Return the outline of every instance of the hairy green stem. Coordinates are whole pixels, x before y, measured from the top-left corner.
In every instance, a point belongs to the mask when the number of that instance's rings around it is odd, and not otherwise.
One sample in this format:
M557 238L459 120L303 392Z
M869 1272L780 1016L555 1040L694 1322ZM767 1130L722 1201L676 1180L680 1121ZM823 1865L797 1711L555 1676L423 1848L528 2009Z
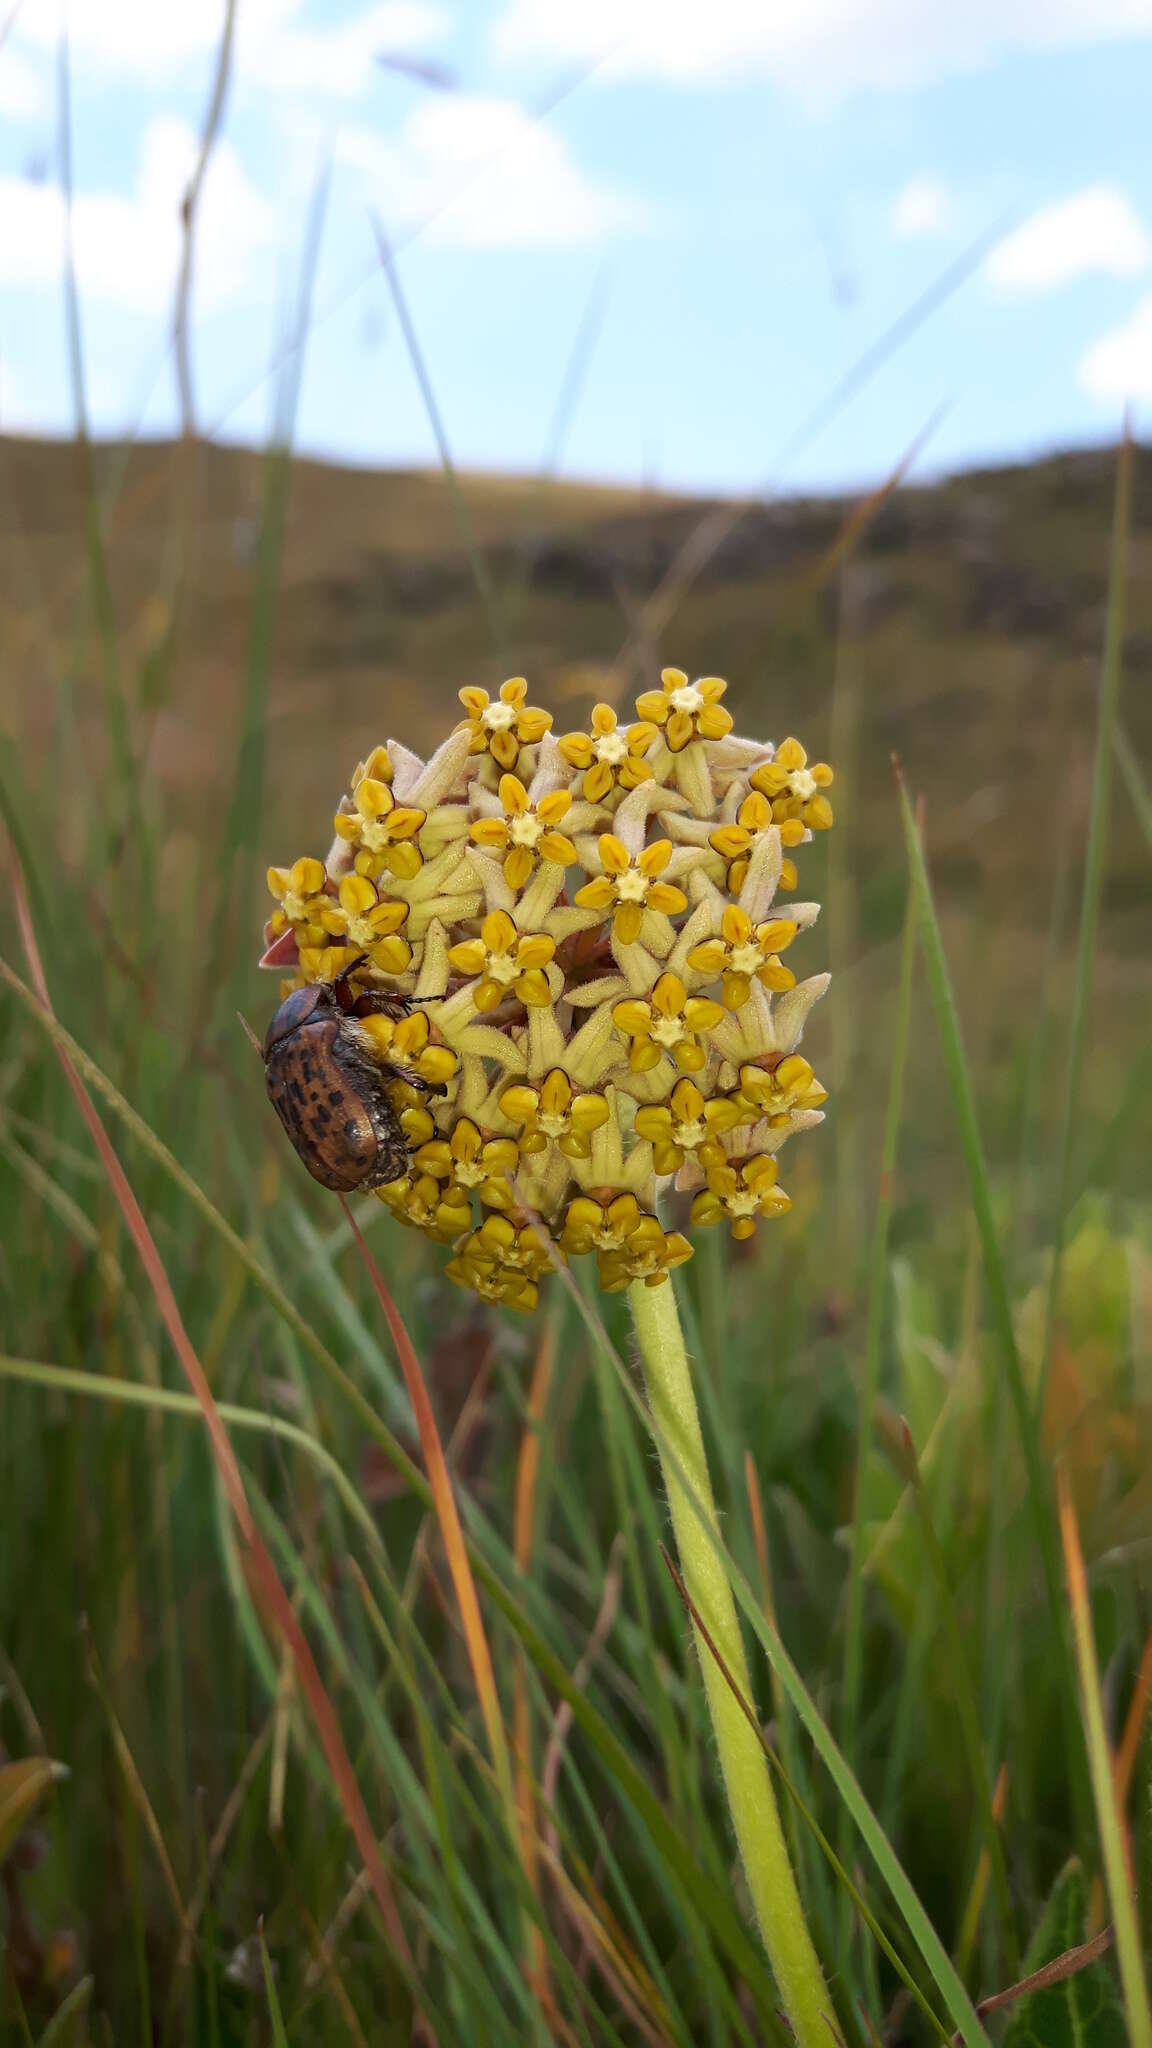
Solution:
M765 1756L714 1656L696 1630L697 1646L731 1814L755 1910L787 2016L800 2048L828 2048L835 2013L809 1933L789 1859ZM687 1592L741 1693L750 1699L751 1684L731 1588L718 1552L698 1517L699 1508L717 1536L718 1524L690 1370L672 1284L669 1280L653 1289L638 1281L630 1287L630 1300L649 1401L656 1424L675 1452L675 1463L660 1452L671 1517Z

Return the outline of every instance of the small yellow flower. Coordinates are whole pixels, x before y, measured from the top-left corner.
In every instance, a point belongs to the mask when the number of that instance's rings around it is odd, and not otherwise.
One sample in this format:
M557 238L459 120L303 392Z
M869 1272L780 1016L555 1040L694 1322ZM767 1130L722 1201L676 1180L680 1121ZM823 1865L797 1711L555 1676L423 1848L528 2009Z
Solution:
M754 926L738 905L726 905L721 919L721 934L704 941L688 951L688 964L711 981L721 977L723 1005L730 1010L738 1009L748 1000L753 977L769 990L783 991L795 986L795 975L779 961L778 951L789 946L799 930L794 920L776 919Z
M637 859L631 858L622 840L610 833L599 837L599 855L604 872L577 891L574 901L579 908L600 911L613 910L613 933L622 944L631 944L639 937L645 909L672 915L687 908L687 899L680 889L657 880L672 856L672 843L666 839L655 841L644 848Z
M600 1200L583 1194L570 1201L560 1239L561 1248L576 1256L597 1251L601 1287L608 1291L619 1291L636 1279L643 1278L650 1287L662 1283L671 1267L692 1256L692 1246L678 1233L666 1234L656 1217L642 1209L635 1195L627 1193Z
M409 914L409 906L404 902L380 896L374 884L365 875L353 874L344 877L339 884L338 903L332 907L327 920L329 930L340 937L348 951L349 962L357 954L365 954L374 967L389 975L400 975L406 971L412 960L411 948L399 933Z
M598 1260L598 1270L601 1289L606 1292L619 1292L641 1278L650 1289L663 1284L673 1268L683 1263L693 1255L693 1248L684 1236L677 1232L666 1233L655 1217L645 1215L621 1251L600 1253Z
M643 693L636 701L636 710L642 720L650 721L663 728L663 735L670 752L677 753L695 739L719 740L732 730L733 718L718 702L726 690L726 682L718 677L703 677L692 683L684 671L666 667L661 673L662 690Z
M452 1242L471 1226L471 1213L467 1197L461 1190L449 1189L447 1195L435 1177L427 1173L411 1172L407 1176L378 1188L377 1194L399 1221L418 1229L442 1242Z
M355 864L358 873L373 880L386 870L404 879L412 879L422 866L422 856L415 838L427 815L419 808L397 806L391 792L392 767L385 748L377 747L354 783L352 812L338 811L333 822L338 836L356 847Z
M484 918L479 936L448 948L448 959L455 972L469 978L479 977L472 996L478 1011L494 1010L511 993L527 1006L545 1007L553 1000L544 970L555 954L555 941L545 934L521 934L505 911L495 911Z
M425 1011L421 1009L395 1018L382 1014L373 1014L358 1020L360 1032L371 1039L375 1053L382 1061L404 1067L429 1085L443 1087L453 1079L459 1063L457 1055L446 1045L431 1043L429 1019ZM427 1128L412 1142L422 1142L434 1134L430 1121Z
M468 728L471 735L470 753L489 752L502 769L511 771L516 765L521 747L538 743L552 725L552 714L526 705L527 683L523 677L514 677L502 683L497 701L491 700L487 691L474 687L463 688L457 694L469 717L456 730Z
M704 1168L724 1165L726 1159L718 1138L741 1120L741 1105L724 1096L707 1099L693 1080L686 1077L676 1083L666 1104L644 1105L636 1110L634 1121L638 1135L652 1143L656 1174L668 1175L680 1170L689 1152Z
M657 735L658 726L650 721L641 721L624 728L619 728L616 711L607 704L597 703L591 713L592 734L571 732L558 740L560 751L571 766L583 772L582 795L587 802L602 803L614 789L630 790L651 777L652 771L643 758Z
M509 1121L521 1127L520 1150L527 1157L546 1151L550 1140L568 1158L587 1159L591 1153L591 1134L607 1122L610 1112L606 1096L593 1092L574 1092L568 1075L560 1068L553 1068L538 1086L525 1083L512 1084L499 1096L500 1108Z
M774 1157L758 1153L738 1167L732 1163L707 1170L707 1186L694 1198L690 1214L691 1223L710 1226L725 1217L729 1220L734 1238L745 1239L753 1236L758 1217L772 1217L785 1213L791 1206L791 1200L777 1184L778 1164Z
M500 1209L509 1207L513 1199L508 1177L515 1174L519 1165L519 1148L515 1140L506 1138L486 1138L469 1117L459 1117L448 1139L435 1138L419 1147L414 1156L415 1168L447 1183L460 1194L465 1204L471 1191L475 1190L485 1206Z
M458 1249L445 1268L446 1276L457 1285L467 1288L492 1304L505 1306L523 1313L531 1313L538 1305L538 1285L517 1268L505 1267L474 1256L466 1249Z
M767 1121L773 1127L785 1126L794 1112L819 1108L828 1098L828 1092L816 1078L809 1061L794 1053L769 1068L748 1064L741 1066L738 1089L730 1099L739 1109L741 1122Z
M708 843L727 862L726 887L732 896L737 898L746 878L751 854L759 836L773 825L772 807L768 798L760 789L752 789L740 805L735 823L721 826L709 834ZM782 845L787 848L798 846L805 837L805 827L799 819L788 819L779 826ZM798 885L798 872L794 862L786 856L782 862L778 886L791 891Z
M771 800L773 821L779 824L794 819L813 830L827 830L833 823L832 807L823 792L833 782L833 771L827 763L818 762L809 767L806 751L795 738L788 737L777 750L773 761L756 770L750 779L753 786Z
M291 868L271 867L267 870L267 885L278 906L268 923L273 938L292 928L296 932L299 945L323 946L328 930L326 918L333 906L332 900L326 893L326 873L323 861L306 857L297 860Z
M504 851L503 873L510 890L522 890L540 860L549 860L564 866L578 858L574 842L557 829L571 806L572 796L569 790L557 790L545 795L533 804L521 779L508 772L499 779L499 799L504 811L504 818L485 817L472 824L469 834L474 843L488 851Z
M724 1006L714 1000L688 996L684 983L670 971L659 977L648 999L628 999L617 1004L612 1013L616 1027L630 1042L630 1067L633 1072L645 1072L657 1067L663 1054L668 1052L683 1071L693 1073L703 1070L709 1054L704 1039L724 1017Z
M469 1242L473 1257L500 1264L505 1270L518 1270L534 1279L554 1269L554 1253L558 1250L547 1232L533 1223L516 1224L509 1216L489 1214Z
M486 1299L528 1312L537 1306L539 1278L552 1269L555 1246L534 1224L518 1226L506 1215L488 1215L481 1226L457 1245L454 1258L447 1267L448 1276L458 1284L469 1287Z
M590 1195L578 1195L569 1203L559 1241L563 1250L577 1256L593 1251L618 1251L626 1245L629 1235L637 1227L642 1213L637 1198L632 1193L623 1193L601 1202Z

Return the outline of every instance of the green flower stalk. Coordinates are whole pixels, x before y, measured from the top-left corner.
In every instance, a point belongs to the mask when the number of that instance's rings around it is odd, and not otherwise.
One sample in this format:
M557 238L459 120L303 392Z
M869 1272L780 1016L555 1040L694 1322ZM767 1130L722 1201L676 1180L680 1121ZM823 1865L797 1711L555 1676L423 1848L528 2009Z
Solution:
M815 2048L839 2037L830 2027L836 2017L804 1917L763 1749L694 1619L693 1626L729 1806L752 1901L789 2021L801 2048ZM719 1530L692 1381L673 1286L651 1290L634 1282L629 1295L651 1413L675 1460L660 1446L661 1462L684 1583L693 1605L741 1695L751 1701L752 1691L733 1594L715 1543Z

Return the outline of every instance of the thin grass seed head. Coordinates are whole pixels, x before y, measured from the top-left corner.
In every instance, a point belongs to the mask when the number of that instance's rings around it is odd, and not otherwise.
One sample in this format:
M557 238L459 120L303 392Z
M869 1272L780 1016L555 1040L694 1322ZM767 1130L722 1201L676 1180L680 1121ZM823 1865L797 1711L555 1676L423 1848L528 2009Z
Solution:
M816 920L818 905L789 900L800 879L793 853L831 822L831 770L790 737L779 748L734 736L722 679L668 669L625 724L607 704L594 706L588 731L553 737L551 715L528 704L524 678L508 680L494 699L478 688L459 692L466 717L426 762L391 740L358 765L337 813L331 851L267 873L276 906L266 928L265 964L289 971L281 992L344 976L357 995L396 991L420 1002L410 1015L366 1015L358 1024L409 1145L408 1172L375 1191L397 1220L451 1246L448 1276L487 1299L530 1311L556 1260L595 1255L602 1287L657 1286L693 1252L687 1237L660 1223L657 1197L668 1184L691 1193L690 1228L726 1222L738 1240L791 1205L779 1182L778 1153L788 1138L821 1122L827 1093L797 1049L810 1008L828 984L826 974L800 981L782 957Z

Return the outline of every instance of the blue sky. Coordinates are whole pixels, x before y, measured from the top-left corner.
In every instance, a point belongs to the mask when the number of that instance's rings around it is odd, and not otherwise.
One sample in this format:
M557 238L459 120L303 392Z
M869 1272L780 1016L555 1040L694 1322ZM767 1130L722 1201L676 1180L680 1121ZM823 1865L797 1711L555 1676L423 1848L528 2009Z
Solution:
M724 491L862 485L887 472L941 407L919 473L1113 437L1126 401L1152 402L1152 0L974 0L952 14L903 0L582 0L242 0L223 132L206 184L194 288L195 402L200 425L234 439L265 440L277 399L273 363L292 320L305 222L321 163L333 164L296 430L302 449L376 466L434 461L431 430L373 242L373 214L396 244L399 275L459 464L531 472L543 462L578 335L591 349L559 451L562 473ZM170 341L181 201L210 89L223 0L72 0L68 10L76 244L90 413L98 432L170 432L178 420ZM61 283L65 212L59 188L59 8L56 0L23 0L0 50L0 429L66 432L72 418ZM869 347L983 237L964 282L835 418L795 448L796 433Z

